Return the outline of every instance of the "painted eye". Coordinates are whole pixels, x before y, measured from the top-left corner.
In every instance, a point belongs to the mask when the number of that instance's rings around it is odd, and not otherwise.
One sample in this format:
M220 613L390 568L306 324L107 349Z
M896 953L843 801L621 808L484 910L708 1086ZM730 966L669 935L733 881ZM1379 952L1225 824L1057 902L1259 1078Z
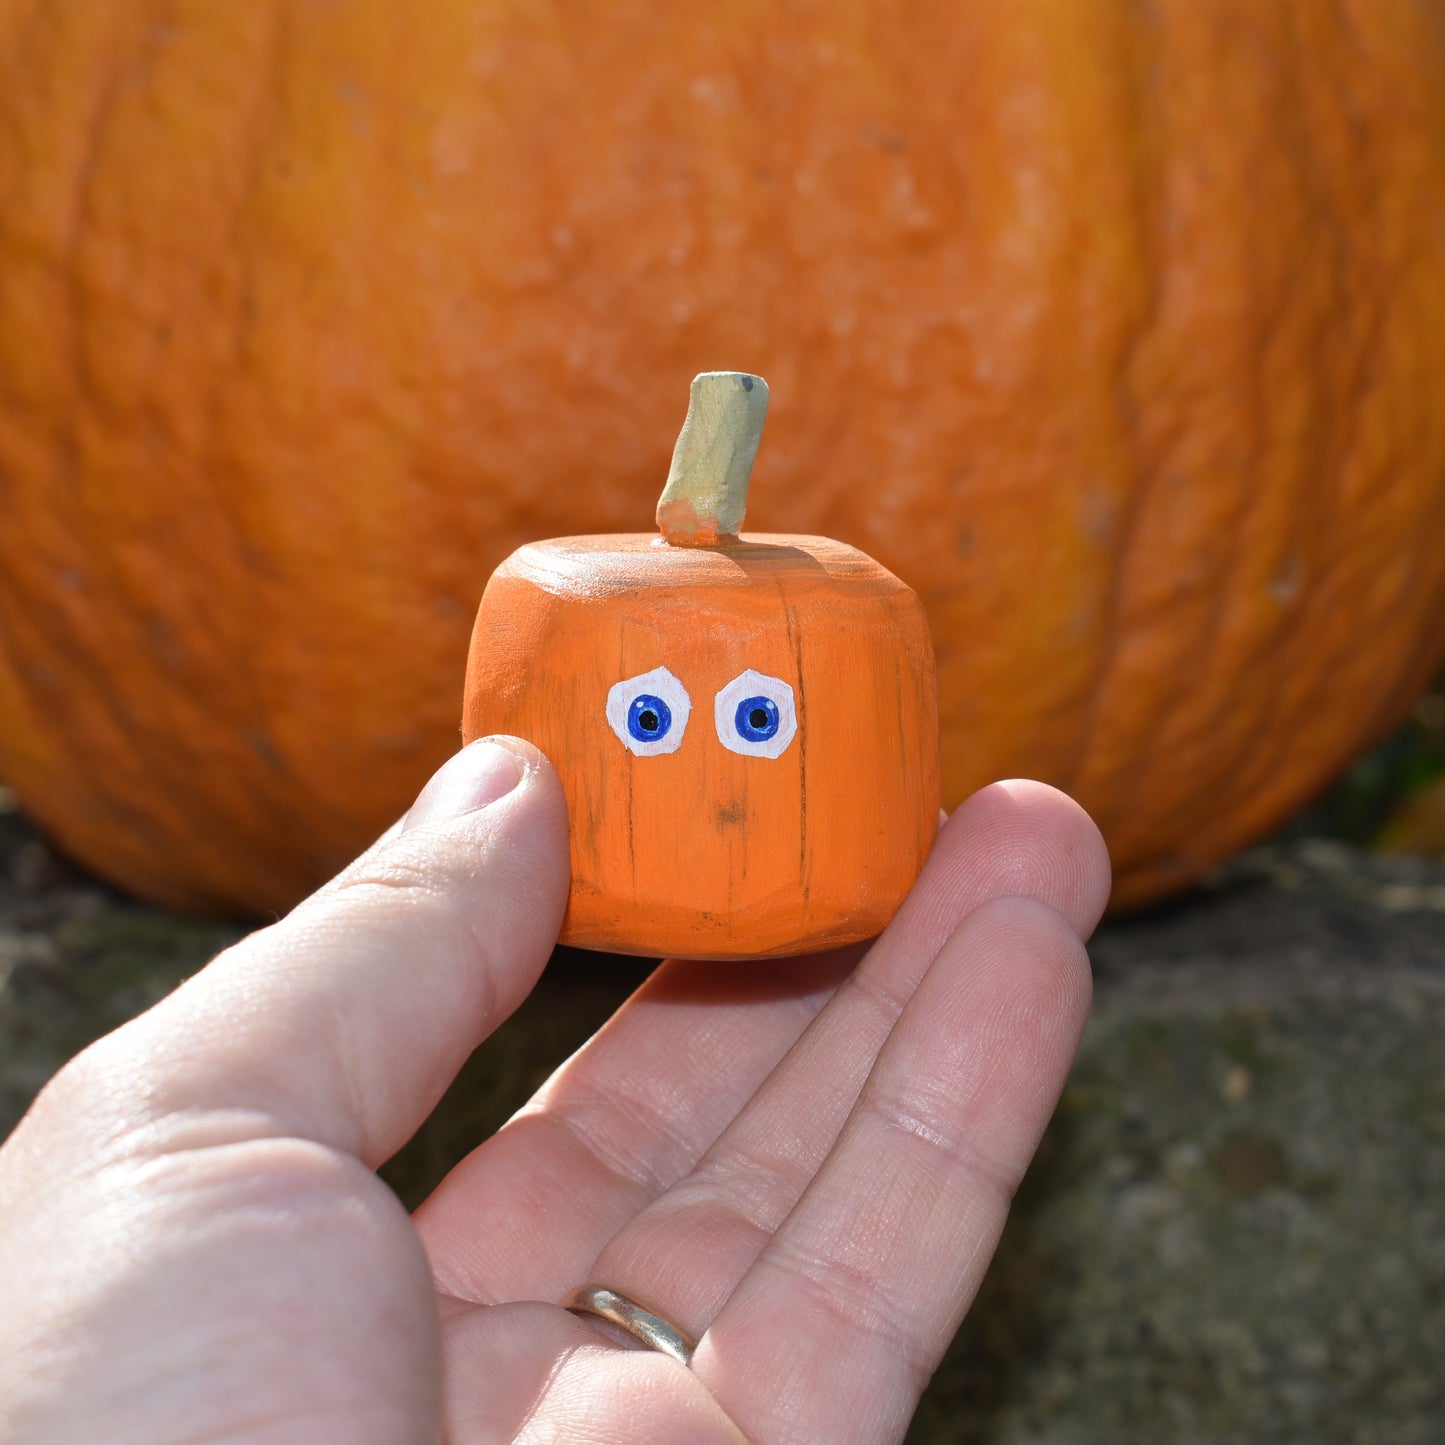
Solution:
M613 685L609 690L606 708L608 722L623 745L636 755L649 756L674 752L681 745L691 708L690 697L681 682L667 669L661 667Z
M741 674L718 693L715 702L715 721L719 739L727 749L743 755L776 758L787 749L797 730L796 714L793 690L787 682L750 669Z

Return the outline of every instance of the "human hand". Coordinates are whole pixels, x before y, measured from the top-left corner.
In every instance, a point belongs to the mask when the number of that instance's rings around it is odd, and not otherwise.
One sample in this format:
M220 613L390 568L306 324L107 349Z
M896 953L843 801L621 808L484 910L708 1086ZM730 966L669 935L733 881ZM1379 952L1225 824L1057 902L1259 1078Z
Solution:
M527 744L473 744L440 770L402 825L284 920L245 939L145 1015L92 1046L52 1081L0 1154L0 1439L10 1445L484 1442L519 1439L870 1442L898 1439L978 1285L1074 1053L1090 990L1083 944L1108 895L1108 863L1096 829L1069 799L1036 783L999 784L976 795L943 828L926 871L891 927L850 973L854 954L759 965L665 964L508 1125L465 1158L412 1219L373 1172L425 1119L467 1056L529 992L555 941L567 892L565 807L553 771ZM589 1279L626 1293L700 1338L690 1369L653 1350L630 1348L555 1302Z

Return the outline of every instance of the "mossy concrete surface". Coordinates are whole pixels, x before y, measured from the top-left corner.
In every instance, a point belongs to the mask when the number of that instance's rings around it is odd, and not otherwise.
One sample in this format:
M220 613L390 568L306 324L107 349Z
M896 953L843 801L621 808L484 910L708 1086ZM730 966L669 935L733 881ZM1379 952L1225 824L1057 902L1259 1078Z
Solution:
M1434 1445L1445 1440L1445 869L1402 861L1387 863L1318 842L1251 856L1208 892L1144 918L1107 927L1095 942L1096 1004L1081 1056L976 1307L925 1398L910 1440L1015 1445L1118 1445L1136 1442ZM71 1053L161 996L239 932L235 927L187 919L121 901L56 858L13 811L0 808L0 1131L5 1133L46 1078ZM417 1200L451 1163L504 1119L643 976L637 962L561 953L526 1007L472 1060L435 1116L386 1174L405 1199Z
M1319 842L1246 860L1208 896L1102 931L1092 947L1097 999L1080 1058L1012 1217L995 1268L920 1413L914 1438L1012 1445L1117 1445L1121 1442L1299 1442L1304 1445L1441 1445L1445 1431L1445 870L1417 863L1386 863Z

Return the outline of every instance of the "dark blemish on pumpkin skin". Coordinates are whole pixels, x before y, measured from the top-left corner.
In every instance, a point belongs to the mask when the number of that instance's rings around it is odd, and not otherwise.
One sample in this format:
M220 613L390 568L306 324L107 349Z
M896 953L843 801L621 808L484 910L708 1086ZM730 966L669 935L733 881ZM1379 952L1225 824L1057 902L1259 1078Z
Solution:
M741 383L744 389L749 392L753 389L754 380L752 376L746 374L741 376Z
M714 811L715 820L720 826L732 826L745 822L747 817L747 809L741 802L735 801L728 804L719 804Z
M188 658L170 622L165 618L153 617L147 620L145 632L148 647L153 656L164 666L174 671L182 670L188 665Z
M255 730L249 735L247 740L252 750L272 771L283 774L285 770L284 763L278 750L267 734L259 730Z

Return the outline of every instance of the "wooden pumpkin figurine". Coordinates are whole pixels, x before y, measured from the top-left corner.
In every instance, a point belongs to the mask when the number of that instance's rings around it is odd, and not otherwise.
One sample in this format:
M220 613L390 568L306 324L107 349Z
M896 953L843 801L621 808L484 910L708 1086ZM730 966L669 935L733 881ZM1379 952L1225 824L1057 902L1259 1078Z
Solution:
M657 513L660 533L572 537L522 546L495 571L482 600L471 644L463 723L465 740L494 733L516 734L538 744L558 770L570 808L572 883L562 942L615 952L720 959L766 957L820 950L875 935L888 922L917 876L936 832L941 799L934 658L923 608L913 592L877 562L849 546L821 537L740 533L750 472L767 406L767 383L747 373L699 375Z

